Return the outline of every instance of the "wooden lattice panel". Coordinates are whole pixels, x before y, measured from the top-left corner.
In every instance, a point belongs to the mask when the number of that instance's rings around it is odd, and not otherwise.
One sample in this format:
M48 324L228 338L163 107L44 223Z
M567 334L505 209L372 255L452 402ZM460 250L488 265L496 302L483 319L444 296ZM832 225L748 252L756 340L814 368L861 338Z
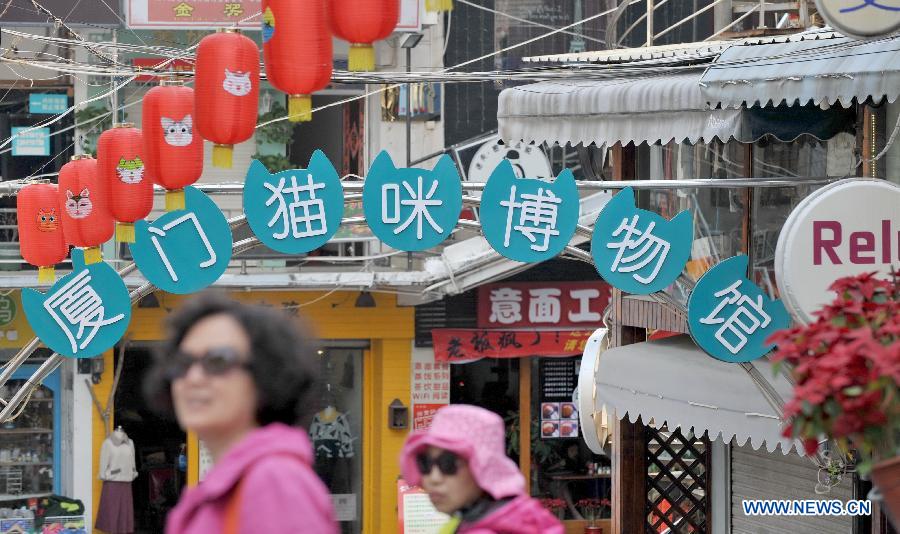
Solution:
M658 534L666 532L673 534L707 534L711 532L709 479L710 457L710 447L708 439L696 437L689 433L685 435L679 430L670 431L664 428L659 430L647 426L645 430L647 477L646 514L645 533Z

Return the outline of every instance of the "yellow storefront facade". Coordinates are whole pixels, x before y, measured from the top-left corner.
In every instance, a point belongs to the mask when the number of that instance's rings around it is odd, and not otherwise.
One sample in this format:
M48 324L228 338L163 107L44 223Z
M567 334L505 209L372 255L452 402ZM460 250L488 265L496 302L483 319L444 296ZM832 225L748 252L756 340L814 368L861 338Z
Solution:
M414 308L397 306L397 296L389 294L373 294L375 307L359 307L355 305L359 292L244 291L229 293L234 298L244 302L295 309L320 339L354 342L362 351L362 394L361 430L356 443L357 454L361 454L361 494L356 513L363 532L391 532L397 529L397 482L399 471L397 459L407 431L389 429L388 406L397 399L408 407L410 403L410 363L414 334ZM166 316L187 297L157 292L155 296L159 306L135 308L126 338L128 343L153 343L162 340ZM97 475L101 445L106 435L102 418L93 410L93 508L95 517L102 487ZM188 435L186 481L188 485L198 483L201 467L200 448L196 437ZM99 381L94 387L96 398L106 399L113 385L116 355L110 350L104 356L104 369Z

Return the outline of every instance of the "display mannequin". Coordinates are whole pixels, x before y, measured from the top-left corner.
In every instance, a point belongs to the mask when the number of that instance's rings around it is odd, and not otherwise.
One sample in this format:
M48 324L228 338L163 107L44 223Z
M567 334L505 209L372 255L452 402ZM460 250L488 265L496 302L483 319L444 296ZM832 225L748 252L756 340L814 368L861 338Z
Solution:
M99 477L103 484L95 527L109 534L129 534L134 532L134 507L132 493L132 481L138 476L135 460L135 450L133 442L119 425L104 441L101 448L99 472Z

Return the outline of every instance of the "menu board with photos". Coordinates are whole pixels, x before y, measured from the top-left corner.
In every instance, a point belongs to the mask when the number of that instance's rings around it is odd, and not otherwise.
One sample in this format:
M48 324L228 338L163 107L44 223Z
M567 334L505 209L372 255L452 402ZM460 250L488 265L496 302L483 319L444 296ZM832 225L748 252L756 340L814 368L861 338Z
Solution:
M542 439L567 438L577 438L579 434L578 414L577 405L572 402L573 392L577 386L577 361L572 358L560 359L541 359L540 366L541 401L541 435Z

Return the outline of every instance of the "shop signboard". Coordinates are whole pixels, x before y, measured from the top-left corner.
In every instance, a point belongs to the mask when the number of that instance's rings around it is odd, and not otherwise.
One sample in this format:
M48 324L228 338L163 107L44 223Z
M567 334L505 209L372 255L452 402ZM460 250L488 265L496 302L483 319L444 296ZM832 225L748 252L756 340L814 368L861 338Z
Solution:
M478 287L478 327L483 328L495 328L510 329L548 327L556 329L570 328L574 329L595 328L601 326L603 313L608 305L610 296L610 287L600 280L591 282L517 282L490 284Z
M262 0L125 0L127 27L145 29L210 29L235 26L247 30L261 30L261 21L258 15L261 11Z
M893 33L900 29L900 0L815 0L818 11L829 25L849 36L861 38L875 38Z
M581 355L592 332L591 330L554 330L550 331L530 330L441 329L432 330L435 360L439 362L458 363L466 363L486 358L512 358L538 355L543 356L565 357Z
M731 363L748 362L764 356L774 347L765 341L773 334L790 326L790 318L781 300L771 300L761 288L747 278L748 256L740 255L725 260L717 264L700 279L692 291L688 303L688 322L690 334L699 347L714 358Z
M68 97L66 94L52 93L31 93L29 96L29 113L36 114L59 114L66 111L68 107Z
M596 268L603 279L613 286L627 293L643 295L661 291L673 283L683 271L691 252L693 231L692 214L688 211L681 211L671 221L651 211L636 208L633 188L626 187L609 201L602 210L595 224L591 245L591 252Z
M900 269L900 187L886 180L868 179L848 179L831 184L806 197L792 212L785 222L776 247L775 264L776 279L786 306L797 321L808 324L814 320L814 312L833 300L834 294L827 289L836 279L868 272L874 272L886 278L892 269Z
M436 534L449 521L450 517L436 510L426 492L419 487L410 485L403 479L398 479L398 510L399 534Z
M413 430L420 430L430 427L433 417L440 408L450 403L450 370L449 363L435 361L435 356L432 350L420 348L414 348L412 352L411 373L411 399L413 419Z
M50 156L50 128L12 127L11 132L13 137L12 144L12 156Z

